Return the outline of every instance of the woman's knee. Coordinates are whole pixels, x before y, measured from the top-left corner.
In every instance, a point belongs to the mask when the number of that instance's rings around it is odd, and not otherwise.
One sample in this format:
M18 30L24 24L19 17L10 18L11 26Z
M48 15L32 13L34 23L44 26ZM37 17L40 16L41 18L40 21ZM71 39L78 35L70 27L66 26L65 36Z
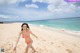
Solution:
M30 47L31 45L32 44L27 44L27 47Z
M29 48L31 46L29 45L28 44L26 48Z

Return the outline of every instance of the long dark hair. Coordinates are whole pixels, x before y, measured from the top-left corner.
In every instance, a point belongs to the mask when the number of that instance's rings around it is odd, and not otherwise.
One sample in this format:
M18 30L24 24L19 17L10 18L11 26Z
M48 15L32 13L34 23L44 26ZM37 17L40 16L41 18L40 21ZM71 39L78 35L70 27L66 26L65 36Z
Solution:
M26 30L31 28L29 26L27 23L23 23L21 26L21 32L23 29L23 25L26 25Z

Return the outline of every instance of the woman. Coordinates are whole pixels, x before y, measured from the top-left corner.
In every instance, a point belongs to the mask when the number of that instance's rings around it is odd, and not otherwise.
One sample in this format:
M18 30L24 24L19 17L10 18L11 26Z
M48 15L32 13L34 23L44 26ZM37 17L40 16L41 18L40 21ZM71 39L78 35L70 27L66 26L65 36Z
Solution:
M24 38L27 45L26 49L26 53L28 53L28 49L31 48L32 48L32 49L35 53L36 51L32 45L33 41L30 37L30 33L31 34L37 38L38 38L36 35L31 32L29 27L27 23L23 23L21 26L21 32L19 34L18 39L14 48L14 50L16 50L17 44L19 40L21 35L22 35L23 39Z

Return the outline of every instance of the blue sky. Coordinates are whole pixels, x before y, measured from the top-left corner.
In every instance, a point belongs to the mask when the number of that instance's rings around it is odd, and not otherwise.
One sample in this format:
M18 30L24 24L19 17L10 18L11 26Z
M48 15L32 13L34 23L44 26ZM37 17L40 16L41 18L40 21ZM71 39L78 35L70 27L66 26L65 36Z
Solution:
M80 2L67 2L63 0L0 0L0 21L7 20L13 21L14 20L35 20L50 19L63 18L76 17L80 17Z

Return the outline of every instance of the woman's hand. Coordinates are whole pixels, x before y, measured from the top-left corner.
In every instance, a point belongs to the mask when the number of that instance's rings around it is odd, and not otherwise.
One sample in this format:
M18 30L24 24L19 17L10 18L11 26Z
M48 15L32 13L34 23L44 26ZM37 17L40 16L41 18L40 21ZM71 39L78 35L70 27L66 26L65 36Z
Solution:
M38 39L39 39L37 36L35 37Z
M16 51L16 45L13 50Z
M37 35L36 38L38 38Z

